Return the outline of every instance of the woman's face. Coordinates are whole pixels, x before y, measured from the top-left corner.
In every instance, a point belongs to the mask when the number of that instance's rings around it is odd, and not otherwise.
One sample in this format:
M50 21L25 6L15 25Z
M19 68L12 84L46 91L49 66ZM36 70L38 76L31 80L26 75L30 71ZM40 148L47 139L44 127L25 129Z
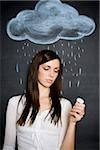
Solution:
M57 77L59 72L60 67L60 63L58 59L53 59L55 60L52 60L40 65L39 67L38 74L38 82L43 86L47 88L49 87L53 84Z

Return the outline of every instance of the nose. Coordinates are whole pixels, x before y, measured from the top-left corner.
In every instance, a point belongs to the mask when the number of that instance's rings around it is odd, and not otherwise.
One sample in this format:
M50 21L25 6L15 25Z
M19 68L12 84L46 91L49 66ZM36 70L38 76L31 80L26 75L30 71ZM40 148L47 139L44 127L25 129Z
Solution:
M54 71L52 70L51 69L49 74L51 78L52 77L53 79L54 75Z

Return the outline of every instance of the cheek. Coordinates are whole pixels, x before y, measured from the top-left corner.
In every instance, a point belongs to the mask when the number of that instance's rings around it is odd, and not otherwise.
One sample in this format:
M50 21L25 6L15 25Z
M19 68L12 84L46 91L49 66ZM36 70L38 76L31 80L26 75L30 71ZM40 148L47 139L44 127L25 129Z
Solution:
M56 74L54 80L55 82L56 78L57 80L58 74Z
M43 77L42 73L39 72L38 75L38 80L41 80Z
M46 77L46 73L42 72L44 71L39 71L38 74L38 80L42 80Z

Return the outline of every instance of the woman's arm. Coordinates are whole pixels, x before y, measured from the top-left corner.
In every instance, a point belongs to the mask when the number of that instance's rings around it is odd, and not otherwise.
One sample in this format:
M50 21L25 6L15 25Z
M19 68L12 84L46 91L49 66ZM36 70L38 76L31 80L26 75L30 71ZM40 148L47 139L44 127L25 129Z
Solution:
M14 97L10 99L8 103L6 114L6 121L5 132L5 136L4 141L3 150L15 150L16 135L16 120L17 108L16 97Z
M76 123L82 119L84 114L85 106L85 104L81 104L77 102L76 102L72 109L70 113L69 122L68 129L67 129L65 137L61 146L61 150L74 150L75 141L75 137Z

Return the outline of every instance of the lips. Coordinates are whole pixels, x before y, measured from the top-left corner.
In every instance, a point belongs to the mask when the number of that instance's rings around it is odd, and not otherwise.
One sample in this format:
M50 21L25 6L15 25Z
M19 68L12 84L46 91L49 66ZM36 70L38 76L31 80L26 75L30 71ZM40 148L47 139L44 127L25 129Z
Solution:
M50 79L46 79L46 80L48 83L52 83L54 81Z

